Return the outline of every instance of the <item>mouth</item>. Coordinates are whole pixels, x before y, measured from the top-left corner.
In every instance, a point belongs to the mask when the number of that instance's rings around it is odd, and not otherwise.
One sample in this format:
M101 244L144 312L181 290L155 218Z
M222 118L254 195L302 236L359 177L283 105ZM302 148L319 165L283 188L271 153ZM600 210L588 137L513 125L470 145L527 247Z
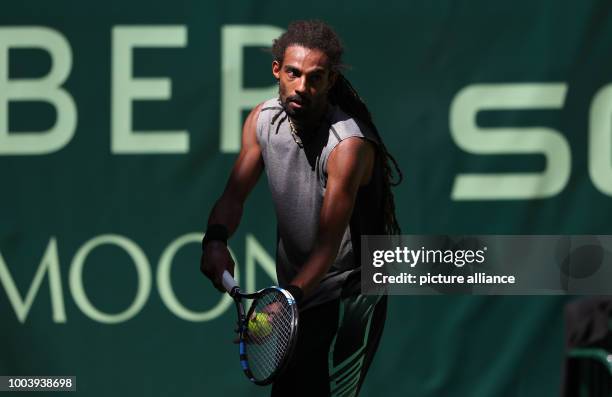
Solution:
M293 101L289 101L289 106L295 109L301 109L303 106L303 104L298 102Z
M285 106L289 109L296 111L304 111L309 105L306 99L297 95L291 95L285 98Z

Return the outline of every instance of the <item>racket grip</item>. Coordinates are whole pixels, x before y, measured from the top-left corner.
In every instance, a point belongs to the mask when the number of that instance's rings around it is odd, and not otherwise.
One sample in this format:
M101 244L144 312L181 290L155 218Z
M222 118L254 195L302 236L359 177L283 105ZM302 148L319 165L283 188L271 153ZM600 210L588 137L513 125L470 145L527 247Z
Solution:
M231 293L234 288L238 286L236 282L229 272L225 270L222 276L222 283L224 287L227 291L229 293Z

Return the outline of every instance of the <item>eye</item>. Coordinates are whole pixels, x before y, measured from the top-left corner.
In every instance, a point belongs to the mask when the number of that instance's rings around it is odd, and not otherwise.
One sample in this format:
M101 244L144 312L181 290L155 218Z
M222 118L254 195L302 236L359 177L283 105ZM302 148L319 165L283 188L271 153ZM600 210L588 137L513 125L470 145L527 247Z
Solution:
M300 76L297 70L293 68L286 68L285 71L288 77L292 79Z

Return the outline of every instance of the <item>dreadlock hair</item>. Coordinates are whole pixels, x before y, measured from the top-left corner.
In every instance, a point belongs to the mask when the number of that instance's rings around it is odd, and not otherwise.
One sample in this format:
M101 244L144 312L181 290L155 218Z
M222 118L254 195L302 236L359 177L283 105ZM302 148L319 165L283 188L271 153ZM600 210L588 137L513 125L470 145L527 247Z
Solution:
M403 175L394 157L388 152L374 123L371 114L363 101L345 76L341 73L345 66L341 61L344 49L338 36L328 24L318 20L303 20L290 23L286 32L273 41L272 52L275 60L282 64L286 48L292 45L299 45L307 48L320 50L326 55L329 61L331 71L338 75L328 94L331 103L338 106L347 114L363 123L372 130L378 140L377 150L382 160L384 174L383 187L384 233L389 234L401 234L401 230L395 214L395 203L391 187L399 185L403 179ZM394 171L397 175L397 181L392 180Z
M396 217L394 197L390 186L398 186L404 178L396 160L388 151L372 119L372 117L367 107L348 80L340 73L337 78L336 82L330 91L330 101L338 106L345 112L352 117L357 119L366 124L375 134L379 142L377 146L378 151L381 156L384 174L383 187L383 203L385 222L385 234L401 234L401 229ZM397 175L397 181L393 181L393 174L394 170Z

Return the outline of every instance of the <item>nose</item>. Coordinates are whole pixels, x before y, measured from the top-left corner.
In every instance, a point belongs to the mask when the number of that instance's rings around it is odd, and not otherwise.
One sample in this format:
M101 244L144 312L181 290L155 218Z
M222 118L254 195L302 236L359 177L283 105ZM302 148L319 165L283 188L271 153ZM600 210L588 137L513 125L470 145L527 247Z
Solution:
M305 76L301 76L297 82L295 89L295 90L297 94L302 94L306 92L306 80Z

